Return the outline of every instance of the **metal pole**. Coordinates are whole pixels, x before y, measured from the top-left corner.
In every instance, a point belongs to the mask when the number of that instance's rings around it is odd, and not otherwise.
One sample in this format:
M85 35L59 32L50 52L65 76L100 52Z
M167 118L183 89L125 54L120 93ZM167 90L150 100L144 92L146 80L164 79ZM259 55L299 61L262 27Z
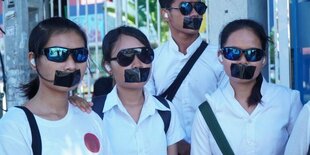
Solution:
M107 5L108 1L106 1L108 0L104 1L104 34L106 34L108 32L107 27L108 29L107 25L107 21L108 15Z
M58 0L58 16L61 17L62 17L62 10L61 12L62 9L61 0Z
M137 28L139 27L138 20L139 19L138 12L139 8L138 10L138 0L135 0L135 24Z
M54 17L54 7L53 0L50 0L50 5L51 17Z
M98 33L100 32L98 28L98 17L97 4L97 0L95 0L95 11L94 9L95 13L95 26L96 30L95 37L95 56L96 60L96 67L100 67L98 66L97 65L98 64L100 64L97 62L101 61L99 59L99 52L98 45L99 47L98 40ZM96 72L95 76L96 74L96 79L100 78L99 77L99 70L100 69L96 68Z
M115 1L116 7L114 7L118 9L115 9L116 15L116 25L115 26L117 27L122 25L122 0L117 0Z
M159 46L161 39L161 16L160 12L161 10L160 5L158 0L157 3L157 45Z
M70 0L67 0L67 17L69 20L70 16Z
M150 18L149 13L149 0L146 0L146 15L147 29L147 37L150 38L149 34L150 36L150 21L149 16Z
M126 0L125 1L124 5L125 3L125 17L126 21L125 19L125 24L128 25L128 1ZM124 2L124 1L123 0L123 2Z

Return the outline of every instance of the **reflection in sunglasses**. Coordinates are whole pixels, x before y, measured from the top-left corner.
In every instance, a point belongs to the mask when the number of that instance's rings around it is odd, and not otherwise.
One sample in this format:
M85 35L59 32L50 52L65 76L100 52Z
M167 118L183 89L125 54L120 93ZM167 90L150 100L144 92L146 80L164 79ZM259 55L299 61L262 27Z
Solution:
M65 62L68 58L71 53L73 60L77 63L82 63L87 61L88 57L88 49L83 47L81 48L69 49L69 48L54 46L56 47L52 47L44 48L42 51L49 61L58 62Z
M135 47L137 48L133 48L123 49L119 51L119 52L115 58L111 58L110 61L112 61L116 60L120 66L121 66L125 67L129 65L133 62L135 55L137 56L140 61L146 64L150 64L153 61L154 57L154 53L152 48L146 47Z
M196 12L200 15L203 15L205 12L207 8L208 7L204 4L206 3L200 2L181 2L179 6L179 8L171 7L166 9L169 9L167 10L175 9L179 9L182 14L184 15L188 15L192 12L193 8L194 8Z
M252 62L259 61L263 58L264 54L264 51L261 49L255 48L245 49L245 50L234 47L225 47L221 49L221 52L226 59L234 61L239 60L241 57L242 53L244 54L247 61Z

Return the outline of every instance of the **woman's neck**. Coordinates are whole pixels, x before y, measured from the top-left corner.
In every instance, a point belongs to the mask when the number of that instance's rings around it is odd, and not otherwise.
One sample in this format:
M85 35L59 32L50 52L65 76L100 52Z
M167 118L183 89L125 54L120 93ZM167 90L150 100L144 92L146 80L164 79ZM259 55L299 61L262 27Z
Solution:
M174 41L175 41L178 46L179 49L178 50L185 55L187 54L187 48L199 37L199 33L190 35L188 34L180 33L176 33L172 32L172 37Z
M51 91L47 89L40 89L40 87L37 93L33 98L29 100L30 101L24 105L31 110L33 113L45 119L52 120L58 120L63 118L67 114L68 108L68 93L64 92L61 92Z
M143 89L137 89L135 90L122 88L118 87L117 90L118 95L123 105L127 111L137 124L139 119L141 113L145 98L144 96Z
M252 90L256 82L255 80L247 83L237 83L230 81L230 83L234 91L235 96L234 96L235 98L244 109L250 114L254 110L256 106L250 106L248 102L248 98L249 98L252 92Z
M144 98L143 89L138 89L132 90L134 89L129 89L117 87L117 93L120 99L123 104L124 105L131 106L140 105L144 103L140 101L143 100L144 102Z

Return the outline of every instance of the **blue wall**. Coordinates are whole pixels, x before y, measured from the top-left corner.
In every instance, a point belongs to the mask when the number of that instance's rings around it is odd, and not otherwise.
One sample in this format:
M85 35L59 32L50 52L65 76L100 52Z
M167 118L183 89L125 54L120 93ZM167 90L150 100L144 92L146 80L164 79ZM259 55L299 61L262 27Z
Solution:
M299 90L301 93L301 98L303 102L304 103L306 103L309 99L310 101L310 53L306 54L308 53L303 52L304 48L309 48L310 51L310 12L309 14L310 6L310 1L307 1L299 2L296 0L292 0L291 7L291 30L292 48L293 54L294 74L294 78L293 80L294 88Z

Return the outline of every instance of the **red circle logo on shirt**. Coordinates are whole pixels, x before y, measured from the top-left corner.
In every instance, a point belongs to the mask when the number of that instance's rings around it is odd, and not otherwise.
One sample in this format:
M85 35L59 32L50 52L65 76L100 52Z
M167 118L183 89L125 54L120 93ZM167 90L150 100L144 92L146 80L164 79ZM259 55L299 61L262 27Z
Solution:
M86 133L88 134L85 134L84 138L84 142L88 150L94 153L95 153L99 152L100 148L100 144L99 139L96 137L97 136L91 133Z

